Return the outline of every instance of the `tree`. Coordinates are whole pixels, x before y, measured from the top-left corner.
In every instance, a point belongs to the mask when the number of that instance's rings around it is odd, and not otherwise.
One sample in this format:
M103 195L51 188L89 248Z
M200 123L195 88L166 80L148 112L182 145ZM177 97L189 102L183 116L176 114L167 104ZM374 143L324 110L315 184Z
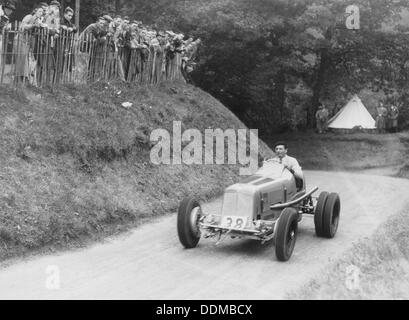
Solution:
M397 18L402 10L409 6L405 1L372 1L358 0L353 2L361 8L361 21L362 29L358 31L347 30L345 26L345 8L352 2L333 0L311 1L306 0L280 1L257 0L251 1L210 1L206 2L192 0L184 2L179 11L178 27L205 39L206 46L202 51L202 64L194 77L198 85L209 91L225 103L248 124L253 123L258 113L263 120L271 123L258 126L274 129L292 122L286 115L292 115L291 111L287 112L289 98L286 89L309 86L311 93L306 111L307 124L311 128L314 124L314 116L319 100L337 100L330 88L337 86L336 92L342 99L346 99L347 95L365 88L381 89L388 86L398 85L396 75L406 76L404 54L407 48L406 42L398 39L406 36L399 32L385 33L385 25ZM394 50L398 45L400 50Z
M350 94L366 90L387 94L393 91L403 102L408 95L409 47L408 35L409 23L405 24L400 15L409 16L409 2L401 0L189 0L82 0L81 27L93 22L98 16L105 13L114 14L119 13L155 26L160 29L169 29L203 39L199 64L193 75L196 84L222 101L248 125L263 128L265 135L280 130L302 126L312 127L318 102L322 100L334 105L345 102ZM357 31L347 30L345 26L345 8L351 4L357 5L360 9L361 29ZM26 7L30 7L33 1L21 0Z

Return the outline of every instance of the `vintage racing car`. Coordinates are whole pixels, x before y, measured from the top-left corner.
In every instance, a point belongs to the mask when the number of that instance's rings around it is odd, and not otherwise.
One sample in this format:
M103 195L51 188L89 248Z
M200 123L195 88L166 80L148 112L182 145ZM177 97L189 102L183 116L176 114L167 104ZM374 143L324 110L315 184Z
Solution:
M318 198L311 197L319 188L317 186L306 192L306 179L296 179L292 173L283 165L272 159L264 162L262 167L253 175L236 184L232 185L225 189L221 214L204 214L198 201L191 197L185 198L180 205L177 218L177 228L179 240L185 248L196 248L202 234L205 238L218 237L218 243L227 237L252 239L259 240L263 243L273 239L275 243L275 253L278 261L286 261L291 257L297 237L298 225L304 214L314 216L315 231L317 236L327 238L333 238L337 231L340 215L340 196L336 193L321 192Z

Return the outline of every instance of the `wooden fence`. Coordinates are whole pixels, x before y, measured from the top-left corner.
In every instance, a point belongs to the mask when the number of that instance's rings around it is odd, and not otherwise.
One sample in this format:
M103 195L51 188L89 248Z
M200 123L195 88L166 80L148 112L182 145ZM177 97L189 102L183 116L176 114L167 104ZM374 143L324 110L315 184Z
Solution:
M108 37L105 41L96 40L91 33L82 37L62 29L58 35L54 34L45 28L36 28L29 31L21 31L17 22L10 30L3 30L0 40L0 84L6 83L21 84L27 83L40 87L71 83L86 83L104 80L120 79L129 82L136 82L142 84L157 84L165 80L180 80L184 79L182 71L182 52L165 50L160 46L139 46L135 48L120 45Z

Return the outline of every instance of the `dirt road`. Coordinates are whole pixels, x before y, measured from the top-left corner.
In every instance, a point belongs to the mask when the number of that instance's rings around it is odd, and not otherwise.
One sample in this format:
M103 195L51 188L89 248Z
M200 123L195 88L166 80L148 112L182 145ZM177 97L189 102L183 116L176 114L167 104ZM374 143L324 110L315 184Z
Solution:
M263 246L258 242L245 240L227 240L216 247L211 240L201 240L197 249L185 250L180 246L176 233L176 215L166 217L154 223L142 226L130 234L113 239L86 249L22 261L0 270L0 299L192 299L282 299L287 291L296 289L322 270L360 238L368 236L390 215L402 209L408 200L409 181L378 176L310 171L306 173L308 186L318 185L323 190L338 192L342 198L341 219L337 236L332 241L315 237L313 219L307 216L300 224L300 232L292 258L287 264L276 261L273 244L268 243ZM219 210L220 200L204 205L204 211Z

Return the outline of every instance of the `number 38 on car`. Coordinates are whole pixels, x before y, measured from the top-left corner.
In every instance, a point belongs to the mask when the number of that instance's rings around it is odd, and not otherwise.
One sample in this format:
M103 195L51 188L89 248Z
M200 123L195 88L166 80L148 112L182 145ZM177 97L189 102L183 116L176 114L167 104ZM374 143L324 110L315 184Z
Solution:
M260 169L253 175L236 184L229 186L224 192L222 208L220 213L204 213L198 201L192 197L184 198L179 207L177 221L177 231L180 242L186 248L192 248L196 247L201 237L210 238L216 238L218 243L228 237L239 239L251 239L258 240L264 243L271 240L275 243L275 256L280 261L288 261L294 249L298 231L298 225L304 215L312 215L314 219L315 230L317 237L333 238L337 232L340 215L340 196L336 193L321 192L317 198L311 196L319 189L315 187L307 192L305 176L301 179L297 178L283 165L274 161L266 161Z

